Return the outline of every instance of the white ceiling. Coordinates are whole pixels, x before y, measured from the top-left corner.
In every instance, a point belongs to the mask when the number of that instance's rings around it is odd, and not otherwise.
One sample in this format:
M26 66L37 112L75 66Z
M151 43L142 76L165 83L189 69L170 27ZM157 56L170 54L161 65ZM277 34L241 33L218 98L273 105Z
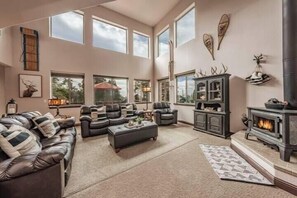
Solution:
M91 7L97 6L101 4L101 3L105 3L114 0L0 0L0 28L16 25L34 20L43 18L54 15L73 10Z
M150 26L155 26L173 7L181 0L116 0L116 1L105 3L101 5L105 7L115 11L129 17L141 22Z

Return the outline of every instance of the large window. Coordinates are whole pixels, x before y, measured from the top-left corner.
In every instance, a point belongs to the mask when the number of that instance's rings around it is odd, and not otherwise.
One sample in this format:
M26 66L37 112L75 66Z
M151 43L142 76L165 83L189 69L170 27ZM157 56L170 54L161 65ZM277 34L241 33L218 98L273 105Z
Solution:
M51 76L51 98L53 98L64 99L68 101L68 104L83 104L84 102L84 76L82 75L75 75L56 73L52 73Z
M158 37L158 56L160 56L164 54L169 52L169 28L166 29L166 30L161 33Z
M101 104L120 103L126 103L128 100L128 78L114 77L99 76L95 76L93 77L94 83L94 103L97 104Z
M176 30L176 46L179 46L195 38L195 6L180 18L176 20L175 24Z
M159 99L160 101L169 102L169 79L163 79L158 81L159 87L158 85L159 89Z
M127 29L119 26L113 25L110 23L104 22L100 20L94 18L93 21L93 46L96 47L110 50L123 53L127 53Z
M84 33L83 28L84 30L83 19L83 14L79 12L69 12L65 13L54 16L51 17L51 36L55 38L61 39L82 44L84 41L83 42Z
M133 54L136 56L144 57L145 58L149 58L149 37L135 32L133 34Z
M134 80L134 102L144 102L149 101L150 103L150 92L143 92L143 88L147 88L148 86L150 89L150 81L148 80Z
M181 75L177 76L176 79L177 90L176 91L177 95L176 102L179 103L193 104L194 102L194 97L193 97L195 86L193 78L194 78L194 73L188 73L190 74Z

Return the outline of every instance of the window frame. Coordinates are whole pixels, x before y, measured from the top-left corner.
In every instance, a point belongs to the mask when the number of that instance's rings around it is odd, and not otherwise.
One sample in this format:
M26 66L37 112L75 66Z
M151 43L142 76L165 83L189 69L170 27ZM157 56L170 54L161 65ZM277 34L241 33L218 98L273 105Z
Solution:
M156 38L157 42L157 57L159 57L166 54L170 52L170 47L168 43L168 50L169 51L163 54L160 54L160 50L159 39L160 35L161 35L167 31L168 30L169 35L168 42L170 41L170 30L169 25L165 26L157 35L157 40Z
M129 33L128 28L119 24L115 23L111 21L109 21L105 19L98 17L94 15L92 15L92 46L95 48L106 50L119 53L124 54L129 54L129 39L128 41ZM115 27L121 29L125 30L126 34L125 33L126 37L126 51L124 52L117 51L110 49L108 49L100 47L94 46L94 27L93 29L94 25L94 20L110 25Z
M135 92L134 91L135 85L135 81L145 81L149 82L149 86L151 87L151 91L149 93L149 99L148 103L151 103L152 101L152 89L151 80L147 79L134 79L133 82L133 99L134 103L139 104L145 104L146 102L147 101L136 102L134 96ZM143 91L142 92L143 94Z
M160 102L170 102L170 82L169 77L164 77L166 78L162 78L158 80L158 98ZM168 94L169 100L168 101L164 100L161 99L161 90L162 92L161 87L161 82L163 81L168 81L169 84L168 89L169 89L168 92L169 96Z
M74 41L68 40L63 38L55 37L52 35L52 17L57 16L57 15L50 16L49 19L49 37L53 39L56 39L64 41L73 43L83 45L85 45L85 19L84 12L80 10L73 10L75 11L64 12L66 13L57 14L59 15L67 13L72 12L76 14L81 15L83 17L82 22L83 20L83 24L82 28L83 32L82 38L83 36L82 41L82 43Z
M116 76L100 75L93 74L93 81L92 86L96 85L95 84L94 78L96 77L103 78L118 79L123 79L127 80L127 103L129 103L129 78L127 77ZM96 104L95 97L95 91L93 87L93 104ZM114 103L113 99L111 102ZM105 101L102 102L105 104Z
M196 37L196 9L195 2L194 2L189 6L177 16L174 20L174 40L175 44L174 44L176 48L177 48L189 42L190 41L195 39ZM191 39L179 45L177 43L177 22L181 19L191 11L193 10L193 8L195 12L194 17L195 21L194 22L195 25L194 30L194 38Z
M63 108L72 107L80 107L80 106L85 104L85 74L83 73L75 73L63 72L51 71L50 80L50 98L53 98L52 80L53 77L68 78L82 78L83 87L82 85L83 91L83 99L82 103L75 103L65 104L62 106ZM70 88L69 90L68 94L70 92Z
M182 103L178 102L178 77L187 76L185 77L192 75L193 75L194 78L195 76L195 70L190 70L192 71L182 72L184 73L175 74L175 82L176 86L175 87L175 104L178 105L191 106L195 106L195 101L192 103ZM186 85L185 92L186 90L186 95L187 97L188 87L188 79L186 79ZM194 87L195 89L195 86ZM194 101L194 98L193 99Z
M133 30L135 31L132 32L133 42L133 56L144 58L150 59L150 47L151 49L150 44L150 40L151 42L150 37L149 35ZM134 34L139 34L137 35L143 36L148 38L148 44L147 42L148 46L148 50L147 57L139 56L134 54L134 46L135 48L134 43Z

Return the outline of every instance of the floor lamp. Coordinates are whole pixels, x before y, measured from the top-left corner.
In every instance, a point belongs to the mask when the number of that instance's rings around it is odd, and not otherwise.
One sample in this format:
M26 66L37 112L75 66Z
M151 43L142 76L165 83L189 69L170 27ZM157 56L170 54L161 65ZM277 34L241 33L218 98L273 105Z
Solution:
M151 87L145 86L147 87L143 87L143 91L146 95L146 110L148 110L148 95L150 91L151 93Z

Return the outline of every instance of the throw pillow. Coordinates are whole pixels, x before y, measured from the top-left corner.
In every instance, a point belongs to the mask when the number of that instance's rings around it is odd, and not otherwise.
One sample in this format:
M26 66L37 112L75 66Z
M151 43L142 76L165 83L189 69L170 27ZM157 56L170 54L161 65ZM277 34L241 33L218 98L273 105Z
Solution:
M133 116L134 115L133 112L133 105L131 104L132 105L128 105L126 106L127 116Z
M60 131L60 126L56 119L55 120L54 116L49 112L44 115L44 116L51 120L56 130L56 133Z
M0 124L0 132L4 131L8 130L7 129L4 125Z
M14 125L10 125L12 126L7 130L10 132L18 131L22 132L26 132L27 133L36 141L37 138L36 137L32 132L25 128L21 126L13 124Z
M37 153L41 151L41 147L38 145L37 141L33 139L33 138L30 134L25 131L21 131L15 130L17 131L2 131L0 134L0 146L1 148L9 157L14 158L20 156L20 155Z
M106 113L106 106L103 106L99 108L95 108L91 109L91 118L94 120L102 120L107 118Z
M43 136L49 138L56 134L56 129L53 123L48 117L44 116L39 116L37 117L36 117L32 119L37 128L38 128L43 135Z

